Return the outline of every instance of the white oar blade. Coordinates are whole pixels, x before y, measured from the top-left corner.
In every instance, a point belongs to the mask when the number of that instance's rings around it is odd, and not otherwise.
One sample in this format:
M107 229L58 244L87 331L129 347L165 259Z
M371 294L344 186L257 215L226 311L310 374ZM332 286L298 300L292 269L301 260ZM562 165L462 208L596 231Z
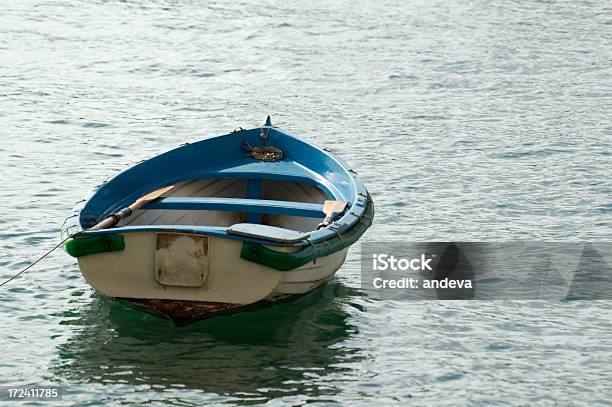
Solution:
M159 198L163 195L174 189L174 185L170 186L164 187L149 193L146 195L137 200L136 202L145 204L153 201Z
M345 208L347 205L347 201L337 201L325 200L323 208L323 212L328 216L339 213L343 212Z
M337 201L325 200L323 207L323 213L325 214L325 218L322 223L317 226L317 230L328 226L332 222L334 217L343 212L346 207L348 203L345 201Z

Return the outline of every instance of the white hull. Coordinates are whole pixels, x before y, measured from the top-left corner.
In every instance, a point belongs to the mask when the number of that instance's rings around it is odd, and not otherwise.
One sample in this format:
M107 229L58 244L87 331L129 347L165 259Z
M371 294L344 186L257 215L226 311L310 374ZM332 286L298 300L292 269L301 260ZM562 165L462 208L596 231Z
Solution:
M79 258L79 266L86 280L97 290L110 297L130 300L163 313L174 319L174 315L168 315L168 301L174 301L171 308L180 307L181 319L200 318L220 310L249 305L263 300L273 301L309 292L330 280L343 263L348 249L342 250L290 271L283 272L245 260L240 257L242 241L213 237L195 239L206 239L206 250L192 256L189 242L193 235L173 234L176 244L161 257L158 239L159 232L147 232L124 233L125 251L100 253ZM161 267L175 272L166 279L156 275ZM191 302L207 303L207 309L190 307ZM194 275L202 280L197 281L190 278ZM288 246L285 250L298 250ZM275 246L274 250L284 250ZM164 304L163 308L154 304ZM186 270L191 270L188 277Z

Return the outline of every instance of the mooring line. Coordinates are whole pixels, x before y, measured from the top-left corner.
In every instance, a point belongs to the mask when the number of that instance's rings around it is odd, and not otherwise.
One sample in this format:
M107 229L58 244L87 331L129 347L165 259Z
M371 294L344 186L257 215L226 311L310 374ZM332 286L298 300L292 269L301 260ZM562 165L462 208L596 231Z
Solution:
M64 244L65 242L76 235L77 234L73 234L68 236L46 253L16 274L11 277L7 280L1 283L0 282L0 287L4 286L5 285L19 276L30 269L31 268L49 255L54 251Z

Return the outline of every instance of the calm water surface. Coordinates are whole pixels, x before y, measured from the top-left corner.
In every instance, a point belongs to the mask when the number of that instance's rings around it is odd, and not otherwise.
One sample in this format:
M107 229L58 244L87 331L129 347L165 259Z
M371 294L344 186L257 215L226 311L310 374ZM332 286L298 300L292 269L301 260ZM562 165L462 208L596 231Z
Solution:
M608 1L463 1L291 2L103 1L9 1L0 4L0 213L0 279L7 278L57 241L61 222L91 187L136 162L185 142L260 124L269 112L275 124L336 151L360 173L377 205L376 223L363 239L493 241L527 239L612 241L612 63L612 7ZM67 387L62 405L156 405L352 403L436 405L608 405L612 395L612 307L609 302L411 302L377 301L360 292L358 244L331 285L297 302L249 314L204 321L184 329L97 296L83 279L74 260L59 250L42 265L0 291L0 385L49 384Z

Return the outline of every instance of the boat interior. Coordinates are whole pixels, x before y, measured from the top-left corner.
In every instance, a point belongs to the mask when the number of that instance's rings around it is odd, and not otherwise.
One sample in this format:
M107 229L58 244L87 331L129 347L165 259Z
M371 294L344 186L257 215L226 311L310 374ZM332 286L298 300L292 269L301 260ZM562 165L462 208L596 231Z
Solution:
M233 225L244 223L271 226L301 232L308 232L316 230L318 224L324 219L323 204L326 199L333 199L316 186L296 181L224 178L214 179L192 179L175 184L175 187L161 198L147 205L119 223L117 226L173 225L183 225L229 227Z

